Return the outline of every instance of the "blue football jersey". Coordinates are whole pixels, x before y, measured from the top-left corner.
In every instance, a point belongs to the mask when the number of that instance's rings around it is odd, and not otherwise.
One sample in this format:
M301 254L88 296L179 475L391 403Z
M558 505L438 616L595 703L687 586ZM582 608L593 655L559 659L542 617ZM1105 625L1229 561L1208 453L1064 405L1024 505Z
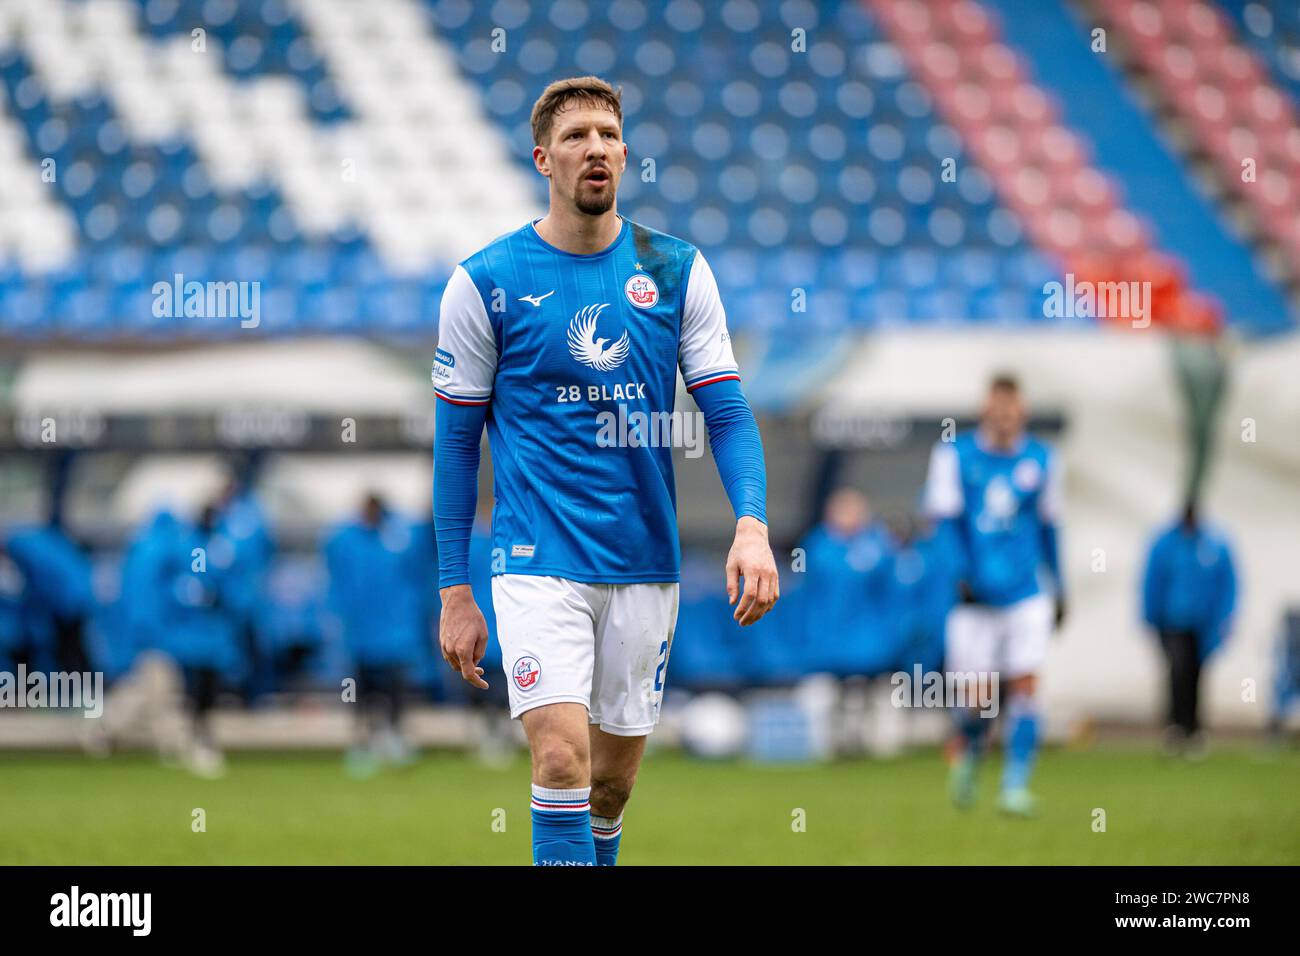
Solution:
M951 443L939 442L932 451L925 493L925 510L932 518L955 521L962 553L957 557L960 570L977 601L996 606L1011 604L1040 592L1039 572L1050 560L1045 550L1044 526L1057 524L1061 508L1062 480L1055 454L1046 444L1028 435L1010 452L988 448L976 430L960 434Z
M488 405L487 426L494 470L493 544L495 573L550 575L591 583L677 582L680 562L671 449L678 368L689 390L738 375L716 282L703 256L691 244L624 219L617 239L606 250L586 256L567 252L545 242L531 223L502 237L458 265L443 296L432 376L439 398L450 403Z

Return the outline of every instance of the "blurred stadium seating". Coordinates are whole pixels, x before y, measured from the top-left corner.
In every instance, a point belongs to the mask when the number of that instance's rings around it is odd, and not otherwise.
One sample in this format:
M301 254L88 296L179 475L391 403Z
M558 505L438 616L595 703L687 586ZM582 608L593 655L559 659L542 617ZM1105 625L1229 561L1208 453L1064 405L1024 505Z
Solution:
M1047 317L1044 285L1065 275L1154 282L1159 326L1250 337L1295 331L1300 293L1300 15L1294 3L1182 0L893 0L529 3L518 0L0 0L0 339L14 367L69 346L109 345L103 356L276 337L348 336L431 353L440 292L456 261L545 207L545 182L531 171L529 111L536 94L556 76L596 72L622 87L630 161L619 206L633 220L691 239L709 257L749 364L756 407L799 412L863 333L921 329L1090 332L1098 319ZM281 537L257 625L263 648L304 648L311 681L334 683L349 665L326 621L326 578L315 550L343 509ZM751 641L689 641L673 657L680 686L704 689L789 682L826 664L801 655L807 643L798 577L790 582L786 623L766 621ZM175 277L260 284L261 322L253 329L225 319L157 315L155 285ZM682 633L723 629L728 611L711 578L718 526L699 526L684 499L688 544L700 548L684 582ZM776 488L789 493L779 540L793 547L811 529L825 493L806 476L780 478L813 444L769 436ZM933 624L893 617L890 653L845 667L880 672L933 656ZM886 538L892 586L884 605L916 606L917 543ZM118 526L96 543L97 579L116 579L131 529ZM22 642L20 586L8 582L13 600L0 605L0 659ZM91 638L111 657L116 595L110 582ZM427 652L417 681L431 694L461 700L458 682L444 687ZM1091 47L1091 22L1105 23L1116 58L1100 59ZM10 537L26 516L9 504L0 516ZM891 493L906 511L916 487L900 479ZM1245 157L1257 161L1257 181L1241 179ZM256 383L230 381L232 403ZM791 311L794 290L806 293L806 311ZM428 457L418 439L400 448Z
M122 0L9 0L0 21L0 161L8 188L0 197L0 335L38 340L227 337L229 324L155 317L150 289L161 276L228 276L262 283L265 305L258 334L342 332L426 336L442 282L457 259L543 201L543 181L529 172L531 94L556 72L607 72L623 86L631 155L654 161L653 183L628 175L621 199L633 219L692 239L711 257L738 328L776 328L789 313L791 287L808 292L807 326L831 327L1043 321L1043 282L1110 253L1128 259L1148 247L1183 253L1182 224L1140 208L1144 187L1098 170L1090 134L1071 114L1076 92L1036 81L1033 46L1008 46L1025 4L957 2L649 4L628 0L598 11L581 4L469 3ZM1298 151L1294 106L1268 68L1287 64L1288 13L1254 42L1277 45L1270 61L1249 52L1226 17L1203 5L1115 2L1100 5L1239 192L1257 210L1261 241L1277 243L1295 260ZM1267 277L1208 283L1212 292L1247 290L1275 307L1281 299ZM1286 312L1263 318L1235 296L1226 317L1266 329L1289 324ZM1191 170L1181 156L1163 188L1190 195ZM796 53L775 25L808 25L807 53ZM1029 23L1079 29L1055 2ZM1239 154L1259 156L1259 189L1241 184ZM496 27L524 38L504 56L492 48ZM1195 253L1193 287L1214 271L1211 254ZM1236 96L1252 107L1228 121L1225 103ZM952 161L956 189L941 188L944 161ZM52 161L53 182L40 183L41 164ZM1227 258L1250 266L1240 245Z

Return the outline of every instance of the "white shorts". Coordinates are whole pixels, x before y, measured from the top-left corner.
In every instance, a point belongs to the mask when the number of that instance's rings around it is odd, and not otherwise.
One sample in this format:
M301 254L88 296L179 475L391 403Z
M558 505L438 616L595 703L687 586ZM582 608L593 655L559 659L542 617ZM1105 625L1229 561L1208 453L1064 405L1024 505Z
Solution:
M1050 595L1038 594L1005 607L964 604L954 605L947 618L945 638L945 670L949 672L999 673L1002 680L1035 674L1045 660L1053 626L1054 604Z
M588 708L590 722L608 734L620 736L648 735L658 721L669 652L677 620L679 589L677 583L587 584L553 576L506 574L492 577L492 593L512 718L541 705L562 702L581 703Z

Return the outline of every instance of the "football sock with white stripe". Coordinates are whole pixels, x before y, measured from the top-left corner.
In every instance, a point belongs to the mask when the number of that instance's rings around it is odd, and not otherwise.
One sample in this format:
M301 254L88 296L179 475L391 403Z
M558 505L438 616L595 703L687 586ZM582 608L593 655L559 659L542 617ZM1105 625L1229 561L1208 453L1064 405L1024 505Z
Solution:
M595 847L597 865L604 866L615 866L621 838L622 822L622 813L614 818L591 815L591 829Z
M1012 695L1008 708L1009 723L1006 756L1003 771L1002 787L1004 791L1014 791L1023 789L1027 786L1038 747L1038 714L1034 696L1023 694Z
M596 856L592 833L589 797L590 787L566 790L545 788L534 784L532 788L531 812L534 861L535 865L596 865Z

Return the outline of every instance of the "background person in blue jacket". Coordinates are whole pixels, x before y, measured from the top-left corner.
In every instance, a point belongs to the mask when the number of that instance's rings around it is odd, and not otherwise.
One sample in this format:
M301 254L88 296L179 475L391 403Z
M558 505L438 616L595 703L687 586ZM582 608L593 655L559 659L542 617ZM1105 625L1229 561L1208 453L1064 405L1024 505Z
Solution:
M900 521L897 533L898 549L893 565L895 612L900 639L898 667L911 675L914 665L920 665L923 673L940 670L943 662L945 622L953 603L956 587L952 579L951 560L929 522L919 517Z
M355 666L356 689L366 747L355 749L348 754L349 769L364 775L374 771L380 761L408 763L411 753L400 732L409 672L418 662L421 640L421 591L409 572L408 552L413 542L411 523L388 509L379 495L372 493L365 498L359 520L342 526L327 541L324 552L329 574L329 606Z
M1149 551L1143 583L1143 613L1145 621L1157 632L1168 661L1170 678L1169 721L1165 744L1173 752L1199 753L1205 741L1199 731L1198 704L1200 675L1203 664L1227 637L1236 600L1236 577L1230 547L1222 534L1201 524L1194 504L1187 506L1181 519L1157 535Z
M146 650L157 649L163 650L172 597L172 581L179 574L188 555L184 547L187 529L173 511L166 507L160 507L136 534L128 546L122 566L118 614L123 643L128 644L132 656Z
M242 689L246 700L250 703L272 690L275 678L272 656L258 639L256 623L266 597L265 586L275 549L265 516L251 489L232 478L223 490L216 505L215 529L220 546L230 557L224 576L225 612L234 624L241 652L246 661L246 671Z
M86 672L91 670L85 644L85 628L95 604L92 590L90 561L64 529L60 516L56 510L47 524L16 529L4 543L10 558L22 577L23 584L18 606L19 638L19 658L24 659L29 667L43 671Z
M828 672L840 678L871 676L890 670L896 656L896 634L890 615L895 544L884 523L875 519L868 497L852 487L841 487L828 496L823 519L800 543L806 555L808 607L817 609L805 620L812 633L806 645L811 669Z
M163 573L174 573L165 613L161 646L182 668L193 721L193 742L186 756L187 767L200 776L215 777L224 774L225 764L213 732L211 719L222 685L236 686L246 673L247 659L240 641L238 620L230 598L234 550L217 528L218 512L216 504L207 504L192 528L182 528L179 550L163 560Z

